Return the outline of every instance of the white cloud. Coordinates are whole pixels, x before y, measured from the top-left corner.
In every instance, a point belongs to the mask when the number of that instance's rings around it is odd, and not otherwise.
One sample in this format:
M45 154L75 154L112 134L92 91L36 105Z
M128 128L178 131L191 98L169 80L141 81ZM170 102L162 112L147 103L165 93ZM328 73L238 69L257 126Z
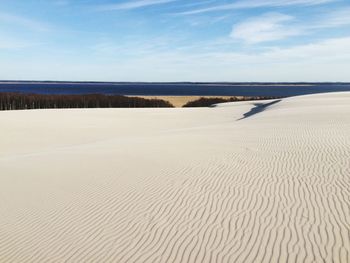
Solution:
M310 18L306 21L300 22L299 20L292 16L279 13L269 13L259 16L250 18L242 22L235 24L231 32L230 37L235 40L241 40L248 44L252 44L284 39L290 37L302 35L312 34L320 30L340 27L350 25L350 8L343 9L332 11L326 14Z
M345 37L343 38L337 38L329 39L314 43L287 48L275 48L268 52L262 54L262 58L263 57L277 61L282 61L280 60L289 61L293 60L295 61L302 60L325 61L349 61L350 57L350 37Z
M350 25L350 7L346 7L348 8L344 8L330 12L321 19L320 20L313 23L312 27L315 28L340 27L338 26Z
M256 43L277 40L292 36L301 34L303 31L288 26L287 22L288 23L294 19L294 17L278 13L270 13L262 16L253 18L241 23L235 25L231 33L231 38L242 40L248 43Z
M194 52L174 51L160 52L156 50L151 53L147 53L128 59L109 60L105 61L101 60L90 63L79 63L70 57L47 58L47 61L21 58L20 62L12 60L0 60L0 78L17 79L19 71L23 79L84 80L125 81L248 81L350 81L348 72L350 57L350 37L336 38L288 48L271 48L270 50L254 54L241 52Z
M0 22L23 27L31 30L38 31L46 31L48 30L48 26L43 23L30 19L21 16L5 13L1 13L0 11Z
M142 74L142 67L148 68L149 78L156 79L159 73L165 79L179 80L179 76L186 80L227 81L334 81L350 81L349 75L347 71L350 59L350 37L345 38L336 38L288 48L272 48L271 50L254 54L241 52L214 52L197 54L179 53L165 53L148 56L138 60L137 63L130 63L128 67L136 67L133 65L139 65L134 69Z
M336 1L338 0L245 0L243 1L238 1L233 3L213 6L204 8L196 9L180 13L178 14L187 15L198 14L217 11L221 11L237 9L244 9L264 7L278 7L285 6L302 5L307 6L314 5L318 5Z
M345 38L336 38L288 48L273 48L267 51L254 54L241 52L212 52L208 53L192 54L181 52L172 52L152 54L125 63L123 65L137 75L125 75L131 79L136 76L141 80L176 81L186 80L197 81L350 81L348 72L350 57L350 37Z
M103 5L100 6L96 9L99 11L103 11L122 10L128 10L140 8L150 6L164 4L176 1L177 0L140 0L136 1L130 1L122 3L117 4Z

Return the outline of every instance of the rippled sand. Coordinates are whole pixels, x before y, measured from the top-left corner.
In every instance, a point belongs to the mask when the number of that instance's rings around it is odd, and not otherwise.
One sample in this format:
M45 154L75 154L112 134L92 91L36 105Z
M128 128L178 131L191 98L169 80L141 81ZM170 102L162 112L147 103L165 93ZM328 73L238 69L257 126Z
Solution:
M334 93L291 98L276 102L245 102L224 104L214 108L190 109L131 109L49 110L0 112L1 135L0 140L0 262L345 262L350 262L350 93Z

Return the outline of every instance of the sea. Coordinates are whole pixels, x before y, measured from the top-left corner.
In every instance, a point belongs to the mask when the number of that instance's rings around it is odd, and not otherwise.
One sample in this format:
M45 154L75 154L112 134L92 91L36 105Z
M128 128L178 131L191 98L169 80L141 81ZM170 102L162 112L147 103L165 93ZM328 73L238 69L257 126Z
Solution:
M286 97L311 94L331 92L339 92L350 91L350 83L132 83L120 82L114 83L108 82L29 82L7 81L0 81L0 92L10 92L32 94L65 94L69 95L88 94L121 95L164 96L258 96L281 97Z

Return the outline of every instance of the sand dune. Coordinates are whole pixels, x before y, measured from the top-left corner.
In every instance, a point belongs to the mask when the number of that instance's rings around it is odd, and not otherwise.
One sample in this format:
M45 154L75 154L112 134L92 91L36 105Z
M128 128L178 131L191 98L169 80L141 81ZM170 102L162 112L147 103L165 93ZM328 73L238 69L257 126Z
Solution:
M258 103L270 103L268 107L251 102L229 103L213 108L191 109L40 110L0 112L0 262L350 262L350 93L334 93L290 98L274 103L267 101ZM254 106L260 108L242 119Z

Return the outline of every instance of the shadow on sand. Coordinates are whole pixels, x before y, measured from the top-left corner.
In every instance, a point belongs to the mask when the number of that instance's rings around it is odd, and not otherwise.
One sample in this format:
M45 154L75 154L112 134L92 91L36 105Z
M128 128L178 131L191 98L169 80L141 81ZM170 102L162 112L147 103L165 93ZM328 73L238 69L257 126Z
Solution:
M270 106L280 102L282 100L280 99L281 100L276 100L269 103L258 103L254 104L254 108L253 108L248 112L243 115L244 116L236 121L239 121L248 118L254 115L264 111L265 110Z

